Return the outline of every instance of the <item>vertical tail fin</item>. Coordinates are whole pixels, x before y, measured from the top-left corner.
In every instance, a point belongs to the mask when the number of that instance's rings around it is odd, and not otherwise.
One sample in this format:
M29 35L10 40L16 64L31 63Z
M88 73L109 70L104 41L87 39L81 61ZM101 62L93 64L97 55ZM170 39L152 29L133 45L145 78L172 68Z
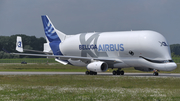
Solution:
M41 18L42 16L42 20L44 28L45 34L47 38L49 41L49 42L58 41L62 42L65 38L67 36L65 34L56 29L50 20L47 15L42 15Z
M62 41L64 41L64 40L66 36L65 34L56 29L50 20L47 15L43 15L42 17L41 15L42 19L43 25L46 37L47 38L49 42L48 42L50 47L52 50L54 55L62 55L61 50L60 52L60 48L59 46Z
M23 48L22 39L20 36L17 36L16 45L16 50L19 52L23 52Z
M17 36L16 45L16 50L20 52L23 52L23 48L22 39L20 36Z

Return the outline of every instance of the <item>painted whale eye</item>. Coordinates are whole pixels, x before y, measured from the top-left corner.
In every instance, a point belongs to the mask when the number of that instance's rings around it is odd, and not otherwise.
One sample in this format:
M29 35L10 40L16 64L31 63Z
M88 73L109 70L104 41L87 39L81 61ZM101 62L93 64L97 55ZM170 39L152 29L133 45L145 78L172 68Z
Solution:
M164 46L168 46L167 45L164 41L163 44Z
M129 53L129 54L133 56L134 54L134 52L130 50Z

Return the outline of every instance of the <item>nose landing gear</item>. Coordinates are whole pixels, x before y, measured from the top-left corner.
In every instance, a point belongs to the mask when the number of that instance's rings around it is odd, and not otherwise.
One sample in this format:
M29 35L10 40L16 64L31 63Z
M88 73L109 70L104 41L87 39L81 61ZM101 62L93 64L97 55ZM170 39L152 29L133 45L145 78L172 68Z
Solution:
M159 74L157 70L154 70L153 76L158 76Z

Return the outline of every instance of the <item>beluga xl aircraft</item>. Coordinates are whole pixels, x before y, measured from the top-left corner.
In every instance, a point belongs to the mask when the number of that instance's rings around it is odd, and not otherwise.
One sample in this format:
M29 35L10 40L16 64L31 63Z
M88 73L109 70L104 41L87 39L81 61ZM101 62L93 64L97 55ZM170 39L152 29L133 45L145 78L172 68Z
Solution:
M142 71L154 71L153 75L157 76L159 71L172 71L177 67L176 63L172 61L170 49L167 41L164 36L157 32L148 30L134 31L128 31L106 32L100 32L82 33L74 35L67 35L63 33L55 28L50 20L47 15L42 15L42 20L46 38L48 43L43 44L47 47L44 49L48 49L49 46L49 51L52 51L53 54L38 54L16 53L12 53L10 54L22 55L37 56L50 57L54 57L56 61L65 65L68 64L76 66L83 66L87 68L86 75L97 75L97 72L104 72L108 70L108 68L117 69L113 71L113 75L124 75L122 68L134 67L134 69ZM22 44L21 40L17 42L16 50L22 51Z

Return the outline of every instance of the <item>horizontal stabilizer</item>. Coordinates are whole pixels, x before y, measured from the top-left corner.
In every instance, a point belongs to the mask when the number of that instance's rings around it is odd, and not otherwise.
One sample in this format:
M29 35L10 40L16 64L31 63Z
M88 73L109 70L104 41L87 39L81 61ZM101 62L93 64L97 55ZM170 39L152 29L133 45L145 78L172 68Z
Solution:
M44 43L44 48L43 52L47 53L51 53L52 54L53 53L50 47L49 43Z

